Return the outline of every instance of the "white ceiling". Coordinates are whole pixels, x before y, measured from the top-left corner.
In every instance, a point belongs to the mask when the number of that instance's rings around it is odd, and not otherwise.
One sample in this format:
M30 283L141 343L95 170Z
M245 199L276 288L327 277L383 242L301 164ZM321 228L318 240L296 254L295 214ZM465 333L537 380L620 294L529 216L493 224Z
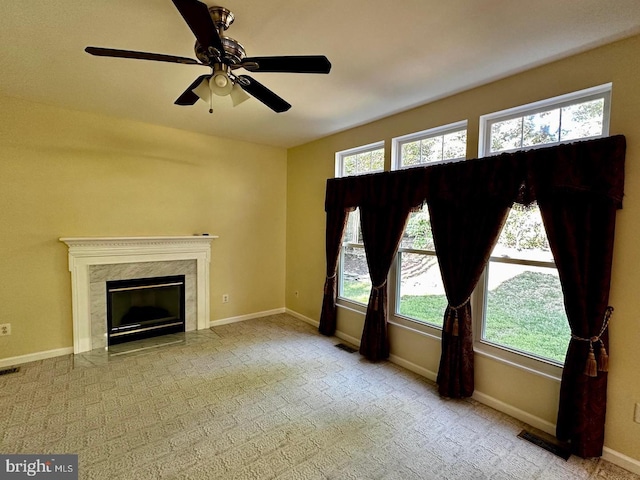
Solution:
M0 1L0 93L58 106L148 122L201 133L284 147L291 147L467 89L561 57L640 32L640 0L412 0L224 0L223 5L235 13L235 21L226 33L244 45L248 56L324 54L333 65L330 75L259 73L249 74L293 105L290 111L278 115L253 98L233 109L229 98L219 97L210 116L207 105L200 101L191 107L179 107L172 103L198 75L208 73L207 67L124 59L95 57L83 52L87 45L193 57L194 36L170 0L49 0L37 3L18 0Z

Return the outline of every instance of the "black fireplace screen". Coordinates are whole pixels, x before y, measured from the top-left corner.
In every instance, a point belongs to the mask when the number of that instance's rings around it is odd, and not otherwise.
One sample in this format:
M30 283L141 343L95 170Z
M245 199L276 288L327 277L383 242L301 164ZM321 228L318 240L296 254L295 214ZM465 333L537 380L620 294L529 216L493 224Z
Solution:
M112 281L107 281L107 310L108 344L111 345L144 338L185 331L185 275Z

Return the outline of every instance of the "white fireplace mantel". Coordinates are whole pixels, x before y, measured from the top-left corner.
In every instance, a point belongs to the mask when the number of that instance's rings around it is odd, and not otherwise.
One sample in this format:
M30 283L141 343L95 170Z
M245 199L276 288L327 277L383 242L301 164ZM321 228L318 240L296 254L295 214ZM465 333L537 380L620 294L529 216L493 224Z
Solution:
M72 289L74 354L92 350L91 331L90 266L97 265L148 262L162 262L188 260L196 260L196 326L197 330L209 328L210 318L209 268L211 252L211 242L218 236L206 236L164 236L142 237L90 237L60 238L68 247L69 269L71 273Z

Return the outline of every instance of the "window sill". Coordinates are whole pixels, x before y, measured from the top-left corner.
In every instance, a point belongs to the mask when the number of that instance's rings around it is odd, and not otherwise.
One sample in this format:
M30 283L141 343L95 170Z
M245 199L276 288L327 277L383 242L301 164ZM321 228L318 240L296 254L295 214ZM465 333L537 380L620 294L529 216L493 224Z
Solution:
M502 350L496 347L476 342L474 345L474 353L478 355L518 369L523 371L549 379L557 382L561 382L562 372L562 367L531 358L525 356ZM498 350L500 353L495 353L490 350Z
M437 328L421 322L412 320L403 317L393 316L388 320L388 324L429 338L439 342L441 339L441 331Z
M342 297L338 297L336 304L337 307L352 311L357 313L366 314L367 305L347 299Z

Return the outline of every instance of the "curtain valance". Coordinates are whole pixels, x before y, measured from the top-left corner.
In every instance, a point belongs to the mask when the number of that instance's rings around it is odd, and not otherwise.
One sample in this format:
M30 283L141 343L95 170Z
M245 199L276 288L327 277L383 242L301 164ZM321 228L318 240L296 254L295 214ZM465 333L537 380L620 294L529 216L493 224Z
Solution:
M434 196L445 199L457 195L458 189L451 185L463 181L469 191L469 195L492 196L510 198L517 203L528 204L534 201L540 193L553 190L569 190L607 196L621 209L622 204L624 177L624 160L626 143L623 135L603 138L532 150L501 154L497 156L432 166L419 167L403 170L327 180L325 210L351 210L360 206L384 206L392 202L402 202L416 208ZM518 184L517 195L513 195L513 184Z

